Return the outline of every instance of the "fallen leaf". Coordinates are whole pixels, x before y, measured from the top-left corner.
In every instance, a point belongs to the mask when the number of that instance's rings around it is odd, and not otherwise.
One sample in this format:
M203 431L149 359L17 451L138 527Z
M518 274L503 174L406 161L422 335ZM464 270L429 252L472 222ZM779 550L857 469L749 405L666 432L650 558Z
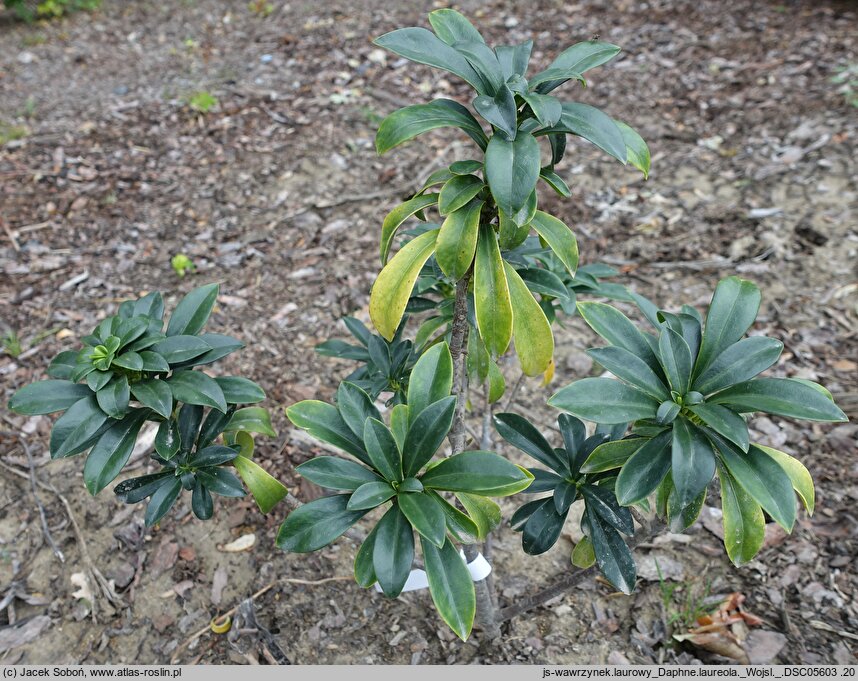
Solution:
M0 655L15 647L23 645L37 639L41 634L51 623L50 617L45 615L42 615L20 621L13 625L0 628Z
M228 578L227 572L224 566L219 566L215 571L212 582L211 593L211 600L214 605L218 605L221 603L223 591L227 584Z
M73 586L78 587L78 590L72 593L72 597L76 599L85 600L91 603L93 600L93 596L89 581L85 573L80 572L71 574L70 580Z
M218 545L218 550L232 553L246 551L252 548L256 542L256 538L255 534L251 533L243 535L237 539L225 545Z

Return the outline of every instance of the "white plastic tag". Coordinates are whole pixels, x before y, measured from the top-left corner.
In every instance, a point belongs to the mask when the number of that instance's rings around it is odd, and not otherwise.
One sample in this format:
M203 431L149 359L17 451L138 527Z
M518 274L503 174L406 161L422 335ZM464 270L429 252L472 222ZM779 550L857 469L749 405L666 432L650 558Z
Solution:
M475 582L485 579L492 572L492 567L480 552L474 560L467 565L469 571L472 579ZM428 579L425 571L421 569L412 569L403 589L404 592L420 590L428 588ZM383 592L377 582L374 589L379 593ZM460 555L465 559L464 552L460 550Z

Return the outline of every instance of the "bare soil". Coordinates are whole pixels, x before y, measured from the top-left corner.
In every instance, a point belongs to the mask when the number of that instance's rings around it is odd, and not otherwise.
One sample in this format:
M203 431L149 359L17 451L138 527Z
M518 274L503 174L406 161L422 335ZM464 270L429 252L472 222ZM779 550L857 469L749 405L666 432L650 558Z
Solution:
M379 117L408 102L466 95L460 82L374 50L370 38L402 25L423 25L433 2L281 2L267 19L251 13L244 0L105 1L101 11L28 27L0 13L0 132L19 127L24 136L0 147L0 319L24 344L20 356L0 355L3 405L15 389L42 376L48 359L84 334L119 301L157 288L173 301L195 285L220 280L223 296L209 326L245 339L248 348L218 368L250 376L265 388L280 436L259 444L259 460L305 501L321 492L296 477L293 468L319 450L288 425L282 408L302 398L327 399L349 366L315 355L314 344L344 332L337 320L348 313L367 319L368 288L375 277L380 223L387 210L433 168L467 156L467 140L441 132L379 159L372 140ZM759 661L855 663L858 646L858 426L818 425L764 417L751 422L756 439L800 457L814 474L819 509L787 538L774 529L758 559L740 570L730 566L708 514L685 535L670 536L637 551L643 577L636 595L623 598L596 580L505 626L502 644L456 641L433 611L426 591L389 601L346 580L296 584L350 574L355 547L347 538L313 555L283 555L272 544L286 507L263 517L249 500L227 505L207 524L195 520L185 504L154 530L142 530L143 507L123 507L106 491L92 500L83 487L80 460L48 460L49 417L23 418L3 410L0 438L0 598L14 589L17 596L0 614L0 661L5 663L202 662L270 662L278 645L292 663L585 663L729 661L670 639L698 599L710 610L730 591L745 594L747 609L765 619L748 645ZM562 46L597 35L624 47L621 57L591 74L588 90L568 93L633 124L650 143L654 169L648 182L610 162L587 144L572 144L562 173L574 190L571 201L542 197L577 232L583 261L612 263L623 271L620 280L669 308L687 302L703 307L718 278L737 272L761 285L765 303L755 331L780 338L788 349L773 373L820 380L854 419L857 411L858 113L830 81L838 68L858 60L858 15L852 2L674 1L460 2L493 42L535 39L534 68L544 67ZM494 542L495 583L503 606L570 571L571 533L543 557L526 557L506 525ZM596 339L578 318L558 329L557 375L551 387L525 382L516 405L549 426L554 418L543 402L556 387L593 370L583 350ZM272 581L277 583L254 601L256 617L277 646L249 636L192 635ZM90 557L120 593L116 605L72 582L87 566L70 517L79 523ZM13 432L28 437L48 528L66 560L59 561L45 541L30 481L28 461ZM199 90L214 93L219 105L203 116L186 103ZM180 280L169 264L177 252L191 256L197 271ZM223 546L249 532L257 538L252 550L230 554ZM142 455L127 473L140 475L149 465ZM519 371L511 359L505 373L513 383ZM655 562L669 578L659 585Z

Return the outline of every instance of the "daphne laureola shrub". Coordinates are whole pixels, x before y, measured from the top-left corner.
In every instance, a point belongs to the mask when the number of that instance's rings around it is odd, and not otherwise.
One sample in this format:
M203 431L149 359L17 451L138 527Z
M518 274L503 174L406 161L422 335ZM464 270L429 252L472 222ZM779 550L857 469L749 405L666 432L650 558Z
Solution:
M825 422L846 420L825 388L809 381L757 376L777 362L783 344L761 336L745 337L757 317L761 295L753 283L729 276L718 284L706 313L689 306L668 312L614 281L617 271L596 263L580 267L576 236L562 221L539 208L539 185L566 197L571 191L556 170L566 155L569 138L585 139L621 163L648 174L651 154L637 131L594 107L557 96L563 86L586 85L584 73L613 59L621 48L594 39L562 51L546 69L527 77L532 42L491 48L465 16L446 8L429 14L432 30L408 27L383 35L374 43L407 59L452 73L473 87L472 108L446 98L404 107L381 121L375 142L380 154L431 130L451 126L472 139L472 155L432 174L417 193L387 214L381 226L380 272L371 290L369 312L377 334L352 317L343 320L356 342L328 340L317 351L358 363L338 389L333 403L305 400L286 409L291 423L344 453L316 457L297 467L298 474L333 493L292 510L278 532L277 546L291 552L313 552L336 540L364 516L373 519L355 557L355 579L363 588L375 585L389 598L401 594L419 548L431 595L440 616L464 640L471 632L476 610L475 586L458 546L482 542L501 522L501 509L491 498L527 493L541 495L520 505L510 520L527 554L542 554L557 542L573 502L583 500L582 539L573 549L572 564L582 568L594 564L619 591L631 593L636 577L634 558L624 539L635 532L633 512L653 510L679 532L697 519L713 478L718 477L727 554L737 566L751 559L762 546L766 514L789 532L796 520L796 492L809 513L813 511L814 487L806 467L785 453L750 441L747 417L756 412ZM180 302L164 327L162 296L154 293L120 305L117 314L103 320L78 351L63 351L48 367L49 379L19 389L9 406L21 414L65 413L54 423L49 446L54 459L89 452L83 469L86 488L95 495L119 476L146 421L158 422L152 474L120 481L113 491L128 504L148 499L146 522L160 521L185 489L198 519L213 516L212 494L238 498L247 487L265 513L287 494L285 488L253 461L253 434L274 435L267 412L256 405L265 395L255 383L240 377L211 377L201 369L243 346L236 338L202 331L216 301L217 285L195 288ZM583 378L559 389L547 402L559 410L559 448L522 414L500 413L493 418L498 435L540 465L524 469L496 453L463 449L467 382L485 387L488 402L497 402L507 389L497 361L513 347L524 376L553 377L553 325L578 314L607 344L587 351L611 376ZM643 330L614 306L586 298L622 300L637 306L651 328ZM596 424L589 437L584 421Z

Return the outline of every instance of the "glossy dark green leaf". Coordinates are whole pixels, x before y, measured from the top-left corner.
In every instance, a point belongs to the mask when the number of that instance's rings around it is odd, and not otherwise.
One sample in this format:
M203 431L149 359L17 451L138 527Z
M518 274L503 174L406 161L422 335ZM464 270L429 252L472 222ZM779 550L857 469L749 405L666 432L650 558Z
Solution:
M236 449L222 445L215 444L203 448L196 452L189 460L189 464L193 467L198 468L215 466L219 466L234 461L238 455Z
M388 481L397 482L403 479L402 462L402 456L397 443L392 433L384 423L374 418L368 418L364 426L363 440L370 460L374 468Z
M581 473L598 473L622 467L631 456L647 442L648 438L634 437L630 438L607 442L600 445L593 450L581 467Z
M558 195L565 197L571 196L571 191L569 187L562 177L553 170L547 167L543 167L540 172L540 178L544 180Z
M453 396L449 396L431 404L422 411L412 423L408 429L402 448L403 458L403 472L405 476L415 476L432 458L445 439L451 427L457 398Z
M129 351L121 354L113 359L112 366L116 366L134 371L142 371L144 367L143 358L138 353Z
M352 383L345 381L339 385L337 392L337 407L343 420L356 437L363 439L364 428L367 419L372 418L380 420L381 416L372 399L364 390Z
M564 298L568 297L568 291L562 280L555 274L547 269L533 267L529 268L516 270L518 274L525 283L530 291L544 295L552 296L558 298Z
M582 317L596 333L613 345L623 348L645 361L650 368L657 372L661 372L661 368L657 358L645 335L621 312L612 306L603 303L589 302L579 302L577 308Z
M397 505L393 505L385 514L376 526L373 553L373 568L380 587L387 597L394 598L400 594L410 573L414 556L414 539L412 527Z
M147 527L150 527L162 519L169 511L177 500L182 488L181 481L177 478L165 478L158 488L152 495L147 507L144 520Z
M566 133L552 133L547 135L550 144L552 155L552 166L561 162L565 154L566 144Z
M444 513L447 531L449 531L454 539L462 543L477 543L480 539L479 529L471 517L448 502L439 494L431 490L426 490L427 494L432 497Z
M640 445L641 438L628 441L622 440L617 442L631 442L635 449L622 466L615 485L616 499L625 507L645 499L656 490L670 469L672 462L671 446L672 436L671 431L666 431ZM614 443L607 443L601 447L608 447Z
M479 231L480 217L484 202L474 199L470 203L449 214L443 223L439 232L435 246L435 256L438 264L444 274L455 280L461 279L471 267L476 250Z
M660 424L667 425L673 422L679 414L682 406L675 402L671 399L667 399L660 404L656 414L656 421Z
M436 35L442 40L449 45L464 41L475 41L484 42L482 35L461 13L451 9L437 9L428 14L429 21Z
M491 452L477 451L466 451L445 459L427 471L420 479L425 488L469 493L495 497L512 495L527 488L532 480L532 475L498 455Z
M584 419L600 423L609 424L625 423L639 419L655 418L658 402L644 392L613 379L603 378L587 378L575 382L559 390L547 401L550 405Z
M787 474L776 461L762 450L752 445L746 454L734 445L717 435L712 435L712 441L717 447L720 459L738 484L780 525L788 532L792 531L796 515L796 505L792 482Z
M159 292L151 292L133 302L132 316L142 316L160 320L163 316L164 310L164 303L162 294Z
M760 506L736 481L726 468L720 462L717 468L720 482L723 519L724 542L727 553L734 565L739 566L751 560L763 546L765 535L765 518Z
M377 582L373 565L373 556L375 540L378 528L377 524L361 545L356 554L354 564L354 573L356 583L363 588L368 588Z
M524 526L533 513L549 500L545 498L541 498L526 503L519 507L513 514L510 519L510 526L513 531L519 532L523 531Z
M265 394L261 387L251 380L242 377L232 376L214 378L216 382L221 388L227 404L250 404L265 400Z
M553 498L556 511L560 514L566 514L574 501L578 493L578 488L573 484L563 480L555 489L553 494Z
M168 385L164 381L157 379L149 379L131 384L130 391L134 398L145 406L150 408L168 420L172 412L173 404L173 400L172 393Z
M88 455L83 472L84 481L88 491L93 495L97 494L116 478L129 459L141 427L146 418L151 413L146 409L134 409L122 420L114 423L109 429L102 434Z
M511 218L499 210L498 215L499 230L498 234L499 244L502 249L509 250L515 249L525 241L530 232L530 227L529 223L520 226ZM536 199L536 193L534 189L532 196Z
M537 429L528 421L520 415L512 413L499 413L494 416L495 427L500 435L511 444L543 464L563 475L569 474L567 461L560 459L551 446Z
M210 345L200 337L189 335L176 335L167 338L151 347L152 351L157 353L163 357L170 365L175 365L192 360L203 355L212 349Z
M588 506L585 512L585 517L588 523L597 565L600 571L610 583L623 593L630 594L634 588L636 577L636 568L632 554L618 532L609 524L592 508Z
M50 442L50 451L52 460L74 455L87 449L94 444L97 437L112 425L107 416L99 407L94 395L89 395L72 405L55 423L51 431Z
M681 505L678 492L672 482L671 478L666 506L669 531L676 533L682 532L695 523L699 517L705 501L707 493L705 489L701 491L699 495L686 505Z
M245 492L241 481L236 475L226 468L222 467L212 467L197 470L195 474L196 476L210 492L226 497L239 498L245 496Z
M666 325L682 337L687 344L689 348L692 358L696 358L700 348L702 337L702 326L697 317L683 313L676 314L663 311L658 311L659 318L663 319Z
M528 494L535 494L547 491L552 491L563 482L564 478L552 472L536 468L528 468L529 472L535 477L533 481L527 490Z
M181 444L181 449L186 452L191 450L198 438L199 429L203 419L204 411L203 407L199 405L189 404L184 404L179 410L177 419L178 427L178 432Z
M715 473L715 456L710 443L701 430L683 418L679 418L672 425L672 455L671 470L673 483L677 493L678 504L684 507L691 503L708 485Z
M485 94L477 96L473 101L473 106L480 115L498 131L506 140L514 140L517 133L517 113L515 95L505 84L501 84L493 95Z
M168 362L159 354L153 351L147 351L145 350L137 353L141 359L143 371L157 373L167 373L170 369Z
M100 408L110 417L114 419L120 419L127 413L130 397L129 383L126 376L122 375L115 378L104 387L96 393L96 398Z
M519 132L512 143L499 135L494 135L489 142L485 156L485 173L487 182L498 206L506 215L512 217L524 206L536 185L540 170L540 152L538 143L531 133Z
M706 369L693 381L693 388L704 394L709 394L738 383L751 379L777 362L783 349L783 343L775 339L759 336L742 339L728 347L716 357L712 361Z
M428 405L439 401L449 396L452 388L453 370L452 360L448 345L444 343L439 343L423 353L415 365L410 376L407 398L409 409L409 420L413 422Z
M201 331L208 319L214 306L219 290L219 284L213 283L196 288L183 297L177 305L169 320L165 334L169 337L184 335L193 336Z
M214 502L211 494L202 484L199 480L196 480L192 494L192 510L195 516L201 520L206 520L212 518L214 507Z
M560 101L554 97L549 95L538 94L533 92L522 94L522 98L527 103L542 126L549 127L554 126L559 120L562 113L562 105Z
M496 236L491 225L483 225L479 226L479 237L474 265L474 304L477 327L487 349L492 357L499 357L507 350L513 334L513 311L507 279Z
M374 44L415 62L439 68L459 76L480 92L487 92L489 87L473 68L464 56L426 29L415 27L396 29L373 40Z
M494 94L505 86L505 80L501 66L494 51L486 45L482 38L476 39L466 38L453 44L454 49L464 56L481 78L488 88L479 92L487 94Z
M230 336L221 334L209 333L203 333L196 337L209 345L211 349L198 356L195 356L190 359L179 363L171 362L175 368L180 368L186 366L200 366L210 364L230 354L235 351L244 347L242 342Z
M171 469L165 469L157 473L129 479L118 483L114 488L114 493L120 501L127 504L138 503L158 490L167 478L174 477L174 471Z
M394 238L400 226L409 218L415 214L437 203L439 194L425 194L416 196L395 207L385 218L382 225L382 231L380 251L382 265L386 265Z
M578 73L583 73L590 69L601 65L613 58L620 52L621 48L617 46L603 41L593 40L574 44L559 54L549 65L548 69L563 69ZM565 82L560 80L545 83L539 88L539 92L549 92Z
M308 431L310 435L318 439L331 444L354 456L365 463L371 464L363 445L362 439L356 436L348 426L335 406L317 400L305 400L292 405L286 409L287 416L294 425Z
M157 431L154 443L155 449L159 456L168 461L172 459L178 452L181 446L181 439L178 430L178 426L176 420L166 420L161 422Z
M46 414L67 409L83 398L92 393L87 386L76 384L66 380L51 380L40 381L27 385L15 392L9 402L9 408L19 414L30 415Z
M377 474L365 467L348 460L327 456L318 456L298 466L296 471L315 484L331 489L352 491L368 482L381 482L382 480Z
M566 514L561 514L557 512L553 498L549 497L530 509L530 514L522 528L522 548L528 555L539 555L549 550L557 541L566 518Z
M576 238L570 229L561 221L545 212L537 211L531 223L532 227L549 246L563 263L570 274L574 275L578 264L578 248Z
M695 375L699 375L722 352L741 338L754 322L760 306L761 296L759 289L753 283L734 276L723 279L718 283L708 310L701 349L695 365Z
M659 356L669 382L672 389L681 395L685 394L689 388L693 360L689 346L679 333L666 327L661 330L659 337ZM660 399L667 399L661 395Z
M609 525L618 531L630 536L634 533L634 525L631 513L628 508L620 506L613 492L604 486L594 485L582 485L580 489L588 510L595 513Z
M446 517L443 509L433 496L427 493L400 492L396 498L400 509L414 529L422 536L440 548L444 545L446 534Z
M639 357L624 348L617 345L587 350L587 354L602 366L619 378L633 386L642 390L659 401L669 400L670 392L656 373Z
M815 388L796 380L781 378L759 378L734 385L708 398L707 402L722 405L742 413L761 412L800 419L828 422L846 422L846 416L831 399Z
M496 46L495 51L499 62L503 71L505 79L508 79L515 75L524 76L527 70L533 44L533 40L528 40L516 46Z
M396 491L387 481L375 480L363 484L356 489L349 499L347 506L348 510L368 510L376 507L395 496L396 496Z
M548 130L552 132L564 132L576 135L589 141L624 164L627 162L626 144L622 132L611 117L595 107L578 102L567 102L562 104L562 112L559 123Z
M279 529L276 544L282 550L298 553L305 553L317 550L329 544L343 534L356 522L368 512L366 511L350 511L346 508L348 500L348 495L335 495L310 501L291 512Z
M227 409L227 404L222 389L214 379L199 371L184 370L171 375L166 381L172 392L175 400L184 403L212 407L224 413Z
M558 418L558 424L564 444L569 465L570 472L573 478L577 478L579 472L584 462L592 451L584 449L584 443L586 439L586 427L582 421L575 417L568 414L560 414Z
M475 590L471 576L466 564L450 540L447 540L441 549L427 541L421 541L430 593L437 610L442 618L460 639L466 640L471 633L476 606Z
M257 407L247 407L236 410L223 430L229 432L241 431L266 435L270 437L276 437L276 433L271 424L269 412L265 408Z
M78 351L63 351L58 354L51 362L47 370L47 375L54 379L68 380L72 374L77 363Z
M120 340L119 347L123 347L134 341L145 333L149 325L149 320L140 316L131 318L121 319L117 324L114 333Z
M485 150L488 140L480 124L467 108L452 100L438 99L426 104L417 104L398 109L386 117L380 124L375 141L377 153L381 154L425 132L438 128L450 126L460 128L477 143L481 149Z
M463 175L457 175L445 183L438 197L438 204L440 215L446 215L455 211L464 206L480 192L484 185L482 180L474 175L465 174Z
M114 376L114 372L110 371L92 371L86 375L86 381L87 385L92 391L96 393L104 387Z
M737 445L743 451L747 452L749 447L749 437L748 426L744 419L732 410L717 404L699 404L689 407L690 411L701 419L708 427Z

